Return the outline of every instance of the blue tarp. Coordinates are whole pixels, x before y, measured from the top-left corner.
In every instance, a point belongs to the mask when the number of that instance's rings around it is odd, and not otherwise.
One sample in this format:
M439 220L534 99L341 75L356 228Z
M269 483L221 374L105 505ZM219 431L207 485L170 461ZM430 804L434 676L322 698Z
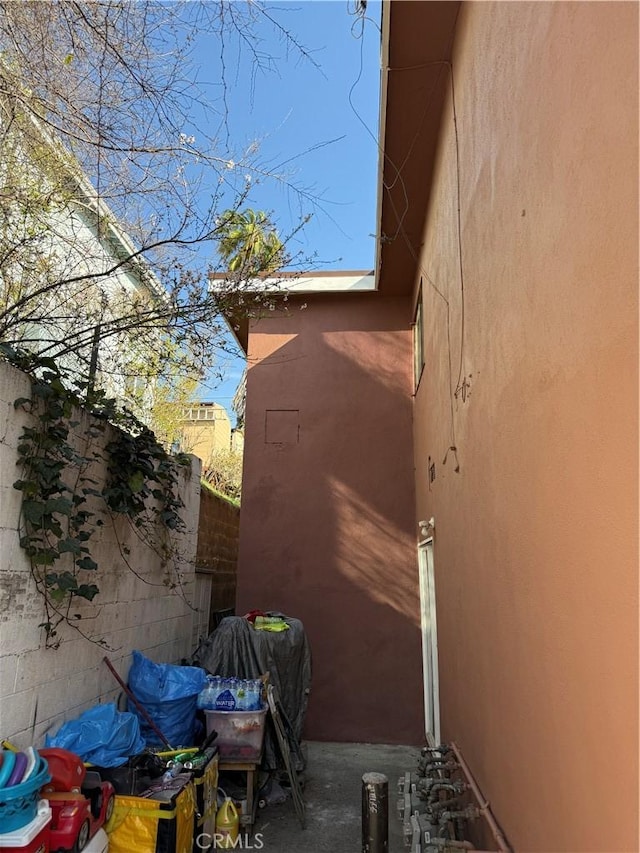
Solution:
M129 688L171 745L175 747L193 745L196 718L197 696L206 685L206 672L199 667L156 664L134 649L133 654L133 663L129 673ZM133 703L129 702L129 710L138 717L142 734L148 746L163 746L163 742L153 731Z
M130 713L118 711L114 703L99 704L84 712L77 718L64 723L55 735L46 737L45 746L62 748L77 754L84 761L104 767L116 767L125 763L129 757L143 751L145 747L137 717Z

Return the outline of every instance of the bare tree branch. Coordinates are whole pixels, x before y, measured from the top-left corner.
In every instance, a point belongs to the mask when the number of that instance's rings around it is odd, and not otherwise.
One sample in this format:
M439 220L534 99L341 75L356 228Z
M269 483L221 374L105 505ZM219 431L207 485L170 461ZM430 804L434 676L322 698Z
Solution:
M211 291L203 250L216 259L223 230L220 211L239 211L249 198L254 178L276 182L296 195L301 208L300 225L280 240L279 263L289 267L308 263L286 249L309 212L323 202L311 189L297 186L283 169L290 160L273 167L261 160L257 144L235 154L230 149L227 50L251 64L253 74L274 72L277 62L262 48L260 28L269 25L290 51L295 51L302 61L318 64L268 7L258 2L175 2L164 4L149 0L61 0L55 3L0 1L0 340L28 345L64 361L71 375L81 375L97 339L107 351L100 364L104 374L135 375L134 366L144 361L143 347L152 348L143 375L158 379L174 370L200 376L210 367L223 340L220 312L232 306L258 310L273 297L269 292L248 297L249 283L240 270L222 289ZM208 99L190 60L195 35L205 32L220 52L221 93L217 103ZM202 115L219 118L216 133L200 128ZM169 353L165 362L154 355Z

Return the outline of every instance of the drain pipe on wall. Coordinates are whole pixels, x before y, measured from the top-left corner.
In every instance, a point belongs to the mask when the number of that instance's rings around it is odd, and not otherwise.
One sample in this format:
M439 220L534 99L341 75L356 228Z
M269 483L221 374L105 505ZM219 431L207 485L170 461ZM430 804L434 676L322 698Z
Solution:
M512 853L511 849L508 845L490 809L489 802L485 800L480 789L477 784L456 743L452 741L450 745L463 772L467 782L474 795L477 802L480 813L485 819L491 831L497 846L500 853Z

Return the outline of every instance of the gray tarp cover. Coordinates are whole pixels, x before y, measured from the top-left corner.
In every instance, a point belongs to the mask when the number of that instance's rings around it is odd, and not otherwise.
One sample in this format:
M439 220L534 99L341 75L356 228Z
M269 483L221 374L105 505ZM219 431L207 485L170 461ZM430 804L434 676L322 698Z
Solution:
M275 686L281 704L297 744L301 742L303 725L311 682L311 653L302 622L298 619L283 616L290 629L279 633L255 629L244 617L226 617L195 653L200 665L211 673L225 677L256 678L269 671L271 684ZM263 767L276 770L282 766L276 739L270 727L266 728ZM292 743L292 752L297 771L303 769L304 762L299 749Z

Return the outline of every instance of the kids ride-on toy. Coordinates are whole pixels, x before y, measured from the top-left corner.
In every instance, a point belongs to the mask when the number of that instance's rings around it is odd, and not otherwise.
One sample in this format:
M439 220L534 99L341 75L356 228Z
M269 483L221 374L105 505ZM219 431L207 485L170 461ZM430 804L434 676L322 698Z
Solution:
M51 781L41 789L41 796L48 801L53 814L50 829L50 853L80 853L97 832L109 819L113 811L115 791L111 783L101 780L99 773L87 770L79 756L67 750L56 748L46 748L39 751L48 763Z

